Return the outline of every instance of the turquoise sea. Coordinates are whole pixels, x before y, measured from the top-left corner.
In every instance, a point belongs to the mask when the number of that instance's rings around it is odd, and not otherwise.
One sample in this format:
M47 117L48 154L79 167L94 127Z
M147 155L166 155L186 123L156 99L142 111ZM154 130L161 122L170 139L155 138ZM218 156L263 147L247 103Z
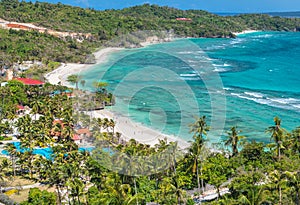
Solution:
M273 118L278 115L282 120L282 126L288 130L300 125L300 33L284 32L256 32L249 34L241 35L234 39L180 39L170 42L152 45L143 48L129 49L111 54L106 63L100 64L81 74L86 81L85 89L92 89L93 81L106 81L110 84L108 88L117 98L117 105L111 108L115 112L128 116L135 121L147 125L164 133L177 135L186 140L191 140L193 135L189 133L188 125L194 121L194 116L206 115L211 128L208 137L211 142L218 142L231 126L237 126L247 138L266 142L270 140L269 134L265 133L265 129L273 124Z

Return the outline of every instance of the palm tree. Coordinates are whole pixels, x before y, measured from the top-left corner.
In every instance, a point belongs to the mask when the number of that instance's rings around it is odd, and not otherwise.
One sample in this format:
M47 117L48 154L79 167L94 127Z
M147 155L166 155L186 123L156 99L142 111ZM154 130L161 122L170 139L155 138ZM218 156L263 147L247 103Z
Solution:
M3 133L4 134L6 138L7 136L7 134L12 130L10 125L8 121L4 122L5 123L1 122L0 123L0 135L1 137Z
M16 174L16 159L18 155L17 149L15 145L11 143L7 143L9 144L6 144L4 148L5 148L5 149L9 154L11 159L13 171L13 175L15 178Z
M275 170L269 174L269 178L271 181L271 183L267 185L272 189L275 188L276 191L277 189L279 196L279 205L282 205L282 186L284 185L285 181L285 176L281 171Z
M232 150L232 156L236 156L238 153L238 146L241 139L245 138L244 136L240 136L239 134L241 131L242 130L237 130L237 126L233 126L233 128L232 126L229 133L228 131L228 135L227 139L224 140L226 146L231 146Z
M41 113L42 108L43 110L44 104L41 100L36 100L34 101L33 101L31 105L32 107L31 113L33 114L37 114ZM35 119L36 121L36 118Z
M210 128L209 127L206 122L206 116L201 116L203 117L198 117L194 118L197 120L194 123L189 125L190 129L190 133L194 133L194 137L199 137L203 138L203 134L206 135Z
M95 89L96 87L96 92L106 93L106 88L108 85L108 83L106 82L94 82L93 85Z
M77 91L78 89L78 83L80 82L81 76L74 74L72 75L71 75L67 77L67 81L73 84L75 84Z
M283 174L284 176L287 180L286 179L287 185L287 186L293 189L293 193L295 193L296 197L296 205L300 205L300 171L291 172L287 171Z
M83 181L81 180L76 177L74 178L70 178L68 181L68 185L70 186L71 190L70 189L71 193L71 196L78 198L77 199L78 204L81 204L80 197L84 195L84 186L85 188ZM76 171L75 169L71 171ZM73 200L74 202L75 205L75 200Z
M111 173L111 174L107 175L105 180L103 184L104 189L100 192L98 205L99 204L107 204L122 205L126 205L135 204L133 203L138 201L137 200L142 198L141 194L135 195L133 197L131 187L129 184L122 183L122 182L119 175Z
M276 116L274 119L274 121L275 125L273 126L268 127L266 131L267 132L271 133L271 139L275 141L277 153L278 160L280 160L281 154L281 149L284 149L283 142L285 139L287 132L282 128L281 127L281 122L280 118Z
M264 189L264 187L262 186L255 186L254 188L249 191L252 192L248 194L248 196L242 194L238 199L239 204L250 205L256 205L267 204L271 204L269 203L265 203L269 201L267 201L267 197L269 193L269 191Z
M109 120L108 118L104 118L102 122L102 126L104 130L105 128L108 134L109 131L108 130L110 125Z
M3 187L6 183L6 182L8 179L6 172L6 170L9 165L8 161L6 160L8 159L4 159L0 164L0 193L2 193L2 185Z
M185 180L180 180L180 175L174 174L172 178L172 186L174 187L175 195L177 199L177 203L180 205L182 201L186 202L185 197L185 192L182 188L182 182Z
M190 127L190 132L194 133L193 137L194 141L193 141L189 151L194 161L193 164L193 170L192 168L193 173L197 172L196 173L198 187L198 191L200 194L200 186L199 167L199 163L201 167L200 170L202 176L202 173L202 165L200 157L204 144L206 140L203 136L203 134L206 135L209 130L209 126L207 126L206 119L205 115L199 118L196 118L196 119L195 123L191 124ZM201 180L202 190L204 193L204 184L203 179L201 176Z
M103 125L104 121L100 118L98 118L96 119L97 125L99 127L99 131L101 134L101 129Z
M20 155L20 161L23 166L24 169L25 167L25 170L28 170L28 175L29 179L34 179L35 166L35 162L37 158L37 155L33 154L33 150L31 149L28 151L26 151ZM27 173L26 176L24 177L27 177Z
M292 150L296 153L300 154L300 127L297 127L296 129L291 132L291 135L289 141L289 145Z
M109 124L110 127L112 131L112 134L114 134L115 125L116 125L115 121L112 119L110 119Z

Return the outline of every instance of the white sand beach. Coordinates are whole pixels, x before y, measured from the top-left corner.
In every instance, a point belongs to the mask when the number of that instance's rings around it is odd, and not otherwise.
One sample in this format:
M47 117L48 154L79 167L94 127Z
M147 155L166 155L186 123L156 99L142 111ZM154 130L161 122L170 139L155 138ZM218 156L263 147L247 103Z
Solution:
M45 77L46 79L49 83L57 85L59 82L63 85L70 86L66 80L68 76L73 74L77 74L81 72L94 66L96 65L94 64L85 64L67 63L69 64L61 63L63 64L56 69L51 72L46 74ZM94 53L94 55L96 59L96 64L102 63L106 61L108 55L113 52L119 51L124 49L125 48L109 47L108 48L104 48Z
M190 144L176 136L175 136L163 134L160 132L153 129L151 129L139 123L134 122L130 119L127 117L117 113L111 112L110 110L104 109L105 110L101 110L88 112L85 112L95 118L105 118L112 119L116 122L115 131L121 133L122 133L122 138L127 141L133 138L139 142L141 143L148 144L152 146L159 143L159 139L167 139L168 142L175 141L177 141L180 148L187 148Z
M164 139L166 138L168 142L173 141L177 141L180 148L185 148L189 146L189 143L175 136L167 135L163 134L158 131L149 128L139 123L134 122L126 116L119 114L114 113L106 109L105 110L86 112L93 117L98 118L98 117L103 118L113 119L116 123L116 131L122 133L122 137L126 140L133 138L139 142L153 146L159 142L158 139ZM61 85L70 86L66 80L68 76L73 74L77 74L84 70L91 68L95 64L81 64L69 63L67 64L63 64L55 70L45 75L45 79L46 78L50 84L56 84L61 83ZM93 54L95 55L97 64L105 62L107 59L107 57L110 53L122 50L123 48L115 48L109 47L100 50ZM145 46L156 42L151 40L151 42L142 45Z

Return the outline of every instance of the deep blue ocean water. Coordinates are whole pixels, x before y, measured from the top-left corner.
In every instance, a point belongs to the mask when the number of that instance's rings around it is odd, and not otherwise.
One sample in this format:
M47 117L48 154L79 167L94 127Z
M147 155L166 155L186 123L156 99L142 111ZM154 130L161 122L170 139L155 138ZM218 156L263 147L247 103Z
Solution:
M141 123L168 134L179 135L182 139L192 140L192 135L189 131L188 125L194 121L194 116L206 115L211 129L208 139L212 142L218 142L231 126L237 126L247 138L268 142L271 136L264 131L267 127L273 125L273 118L278 115L282 120L282 126L288 130L300 125L300 46L300 33L282 32L258 32L250 34L241 35L234 39L181 39L171 42L153 45L137 49L130 49L111 54L107 62L96 66L82 74L86 82L85 88L92 89L92 81L107 81L109 85L108 89L117 96L117 105L111 108L115 112L127 115L135 121Z

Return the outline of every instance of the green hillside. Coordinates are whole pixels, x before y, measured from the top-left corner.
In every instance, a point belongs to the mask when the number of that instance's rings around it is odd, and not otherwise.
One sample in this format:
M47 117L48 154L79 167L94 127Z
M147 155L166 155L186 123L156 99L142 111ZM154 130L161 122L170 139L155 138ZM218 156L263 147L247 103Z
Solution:
M86 54L91 53L93 49L116 37L143 30L172 31L176 36L183 37L233 37L232 32L237 32L248 29L290 31L300 30L300 19L292 18L294 19L275 17L257 14L223 17L199 10L181 10L172 8L146 4L118 10L111 10L99 11L92 9L86 9L64 5L60 3L54 4L38 2L34 3L14 0L2 0L0 3L0 18L10 21L33 23L36 25L59 31L90 33L94 36L90 39L81 44L71 39L58 40L48 35L32 34L28 34L28 32L14 32L7 35L7 31L0 30L1 36L6 41L0 43L1 52L9 55L13 55L23 59L32 58L46 58L57 61L79 62L83 62ZM192 21L179 21L175 18L190 18Z

